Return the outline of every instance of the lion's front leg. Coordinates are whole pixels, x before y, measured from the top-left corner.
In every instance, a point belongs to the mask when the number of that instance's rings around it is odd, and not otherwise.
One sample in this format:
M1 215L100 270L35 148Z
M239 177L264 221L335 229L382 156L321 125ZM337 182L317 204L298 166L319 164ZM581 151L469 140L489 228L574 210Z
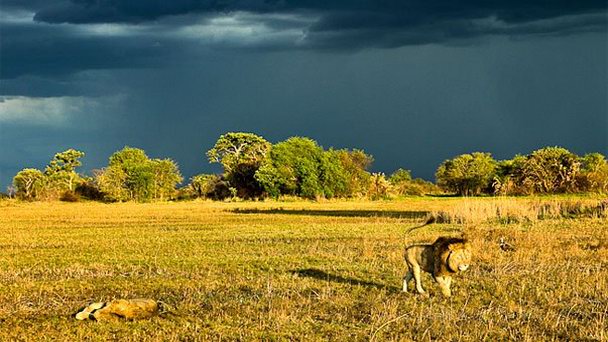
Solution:
M451 283L451 277L447 276L443 277L435 277L435 279L439 285L440 288L442 293L445 297L450 297L451 295L451 291L450 287Z

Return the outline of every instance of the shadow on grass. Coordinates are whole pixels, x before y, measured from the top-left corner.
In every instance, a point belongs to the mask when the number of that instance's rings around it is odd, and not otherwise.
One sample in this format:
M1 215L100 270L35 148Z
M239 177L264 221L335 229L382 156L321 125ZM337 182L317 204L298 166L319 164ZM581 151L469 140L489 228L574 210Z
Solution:
M331 274L321 270L312 268L306 269L294 270L290 272L301 277L306 277L321 280L344 284L356 285L369 287L373 287L379 289L383 289L391 291L396 291L400 290L397 287L385 285L385 284L369 281L360 280L355 278L348 277L344 277L339 275Z
M287 209L278 208L276 209L238 209L230 210L230 212L238 214L268 214L291 215L318 216L343 217L376 217L402 219L422 219L428 216L431 212L427 211L394 211L372 210L321 210Z

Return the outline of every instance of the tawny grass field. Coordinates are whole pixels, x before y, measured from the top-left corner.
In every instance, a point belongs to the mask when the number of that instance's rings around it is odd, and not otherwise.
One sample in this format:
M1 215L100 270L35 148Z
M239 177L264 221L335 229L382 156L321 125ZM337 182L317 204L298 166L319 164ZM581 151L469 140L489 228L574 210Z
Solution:
M244 202L230 203L202 202L135 204L63 203L34 203L0 202L0 341L9 340L249 340L368 340L373 336L379 340L608 340L608 223L604 215L578 215L541 219L531 218L530 207L547 200L554 205L573 199L478 199L434 198L371 202L360 201L320 202ZM428 274L422 277L430 298L401 292L401 280L404 274L403 247L407 242L430 241L442 234L454 235L463 230L469 234L475 252L471 269L454 277L453 297L445 300ZM75 321L70 315L87 302L140 297L159 299L171 306L175 314L143 321L98 323ZM422 221L427 212L450 212L454 220L422 228L405 236L406 229ZM504 252L499 246L502 237L517 250ZM486 219L498 210L513 212L500 219ZM597 200L585 199L591 207Z

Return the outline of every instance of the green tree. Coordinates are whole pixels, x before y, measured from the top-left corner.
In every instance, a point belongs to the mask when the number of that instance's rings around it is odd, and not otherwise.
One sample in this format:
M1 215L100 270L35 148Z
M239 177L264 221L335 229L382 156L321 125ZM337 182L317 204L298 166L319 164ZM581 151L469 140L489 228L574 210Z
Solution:
M607 162L605 156L599 153L590 153L585 155L580 159L581 163L581 171L586 172L593 172L598 170L605 166Z
M420 178L413 179L410 170L400 168L392 173L388 180L391 185L392 190L395 194L407 196L421 196L426 194L441 193L440 189L433 183Z
M75 172L76 168L82 165L80 159L85 156L84 152L73 149L70 149L56 154L45 170L45 174L51 178L59 181L63 181L68 190L73 191L77 185L75 181L81 177Z
M102 192L105 192L107 198L111 200L124 201L132 200L141 201L148 201L152 199L165 199L172 196L175 190L175 186L183 180L176 163L169 159L150 159L143 150L136 148L126 147L114 153L109 159L109 163L107 167L96 174L96 180Z
M463 154L443 162L436 171L437 184L445 190L454 192L460 195L478 195L485 191L488 191L491 187L491 183L494 178L497 166L496 162L489 153L474 152L470 154Z
M347 196L352 197L363 196L367 194L371 179L371 173L368 171L374 160L372 156L367 154L362 150L358 149L354 149L350 151L345 149L337 150L346 178L346 192Z
M559 147L546 147L535 151L528 155L521 169L521 174L519 182L527 189L529 189L533 192L544 193L567 192L575 189L575 180L580 170L581 164L578 157L566 149Z
M399 169L392 173L389 178L390 183L394 185L397 185L404 182L408 182L412 181L411 171L400 168Z
M45 176L40 170L32 168L27 168L20 171L14 176L13 181L13 185L15 188L15 192L17 197L22 199L29 200L33 200L38 198L40 194L44 187L45 180Z
M177 185L183 181L183 178L176 163L170 159L154 159L150 161L153 174L153 179L154 197L162 200L173 197Z
M292 137L284 141L273 145L268 158L256 174L256 178L270 196L277 197L281 195L290 195L311 198L323 197L327 198L338 197L349 197L355 195L365 195L368 191L370 175L365 169L372 163L373 158L360 150L352 150L354 151L330 149L326 151L313 140L305 137Z
M122 168L115 166L109 166L103 169L94 171L95 182L100 191L103 193L105 199L111 201L126 201L131 199L130 195L131 195L126 186L127 173Z
M512 159L508 160L504 160L497 162L496 172L492 182L492 188L495 195L503 195L524 194L528 192L521 183L523 172L523 166L526 160L526 157L518 154Z
M256 179L255 174L264 162L271 148L271 144L262 137L251 133L235 132L231 132L220 136L213 148L207 152L207 157L211 163L219 163L223 166L226 178L231 185L236 188L239 197L250 198L258 197L262 195L263 189Z
M319 170L321 184L322 184L324 196L327 198L340 197L347 197L351 196L349 185L349 175L343 164L340 155L340 151L331 148L327 151L324 151L320 161Z
M270 151L270 157L266 164L256 174L256 178L268 193L273 195L280 194L294 195L309 198L314 198L325 195L320 176L320 164L323 157L323 149L312 139L301 137L292 137L284 141L275 144Z
M585 191L603 193L608 193L608 162L603 154L597 153L591 153L581 157L581 172L577 179L577 186L580 191Z

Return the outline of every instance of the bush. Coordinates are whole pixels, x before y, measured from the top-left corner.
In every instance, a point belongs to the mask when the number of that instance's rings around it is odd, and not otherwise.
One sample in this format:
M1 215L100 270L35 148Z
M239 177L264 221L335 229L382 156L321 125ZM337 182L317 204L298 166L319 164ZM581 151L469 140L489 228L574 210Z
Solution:
M104 194L99 188L93 181L88 180L78 184L75 189L75 193L81 197L90 200L94 200L99 201L104 200Z
M553 193L574 192L576 189L576 179L580 171L581 164L577 156L564 148L558 147L546 147L535 151L527 156L521 167L520 173L517 177L517 183L527 193Z
M396 195L407 196L422 196L432 194L439 194L443 193L439 187L432 183L419 178L408 181L404 181L394 184L393 185L393 190Z
M60 201L69 202L78 202L80 199L80 197L76 192L68 190L64 192L63 192L60 197L59 196Z
M372 200L386 199L390 198L391 186L390 182L385 177L384 173L374 173L371 175L371 179L367 194L367 197Z
M577 176L576 182L579 191L602 193L608 193L608 162L603 155L596 153L590 153L581 158L581 172Z
M490 193L492 188L492 181L496 175L497 163L489 153L474 152L470 154L464 154L445 161L440 165L436 172L437 184L443 189L447 191L451 191L459 195L478 195L482 193Z
M191 183L189 184L189 188L194 197L211 199L216 200L222 200L236 196L236 189L230 187L229 183L222 176L211 174L201 174L191 178Z

